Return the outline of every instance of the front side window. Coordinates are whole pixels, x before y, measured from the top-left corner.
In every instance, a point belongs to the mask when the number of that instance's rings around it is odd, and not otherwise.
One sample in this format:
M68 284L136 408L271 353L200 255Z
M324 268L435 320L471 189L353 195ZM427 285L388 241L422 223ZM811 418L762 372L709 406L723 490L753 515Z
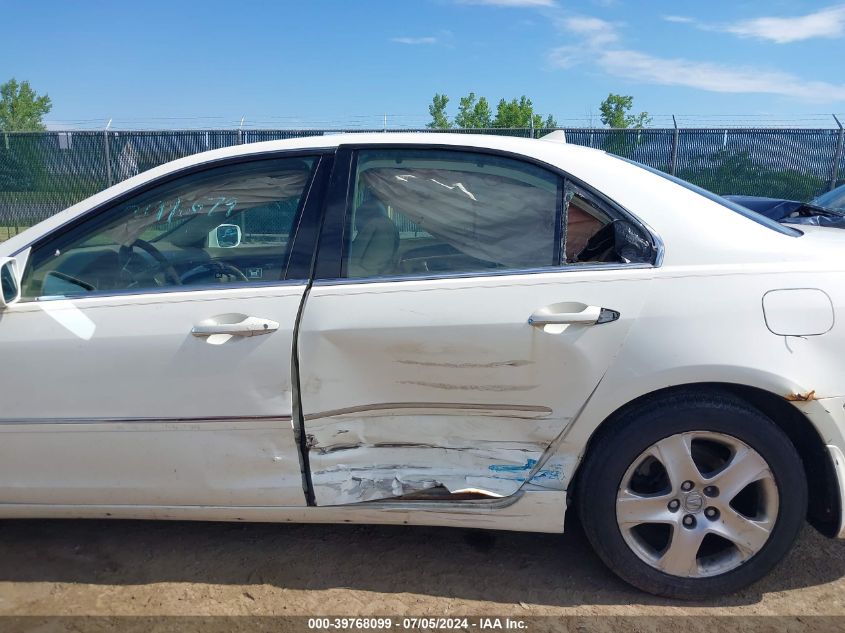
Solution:
M315 158L283 158L213 168L179 178L132 197L37 245L32 251L23 281L23 299L159 289L281 280L284 276L289 241L316 163Z
M622 220L615 220L602 204L556 174L532 163L507 157L460 151L432 149L376 149L359 151L347 219L344 265L345 277L362 278L504 271L554 267L567 264L627 261L620 254L618 240L626 238Z

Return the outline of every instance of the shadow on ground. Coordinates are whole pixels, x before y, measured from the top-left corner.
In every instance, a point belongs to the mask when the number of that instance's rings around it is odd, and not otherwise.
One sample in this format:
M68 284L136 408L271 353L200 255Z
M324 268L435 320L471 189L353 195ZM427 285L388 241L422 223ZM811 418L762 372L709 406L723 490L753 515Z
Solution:
M554 606L601 605L666 605L679 603L649 596L631 588L615 578L592 553L578 523L572 521L565 536L502 532L483 532L452 528L122 521L0 521L0 581L27 582L37 581L110 585L137 585L166 582L236 585L267 584L290 589L350 588L383 593L407 593L514 604L520 602ZM745 592L699 606L732 606L756 603L764 593L814 586L845 576L845 544L824 538L807 526L790 556L777 570Z

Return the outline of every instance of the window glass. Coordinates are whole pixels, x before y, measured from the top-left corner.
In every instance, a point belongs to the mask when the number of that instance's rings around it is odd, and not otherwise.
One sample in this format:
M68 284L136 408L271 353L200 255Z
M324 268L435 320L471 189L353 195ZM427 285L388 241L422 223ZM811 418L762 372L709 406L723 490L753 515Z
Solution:
M353 278L435 273L469 272L554 266L560 263L562 182L558 176L531 164L503 157L444 150L372 150L359 152L346 244L346 275Z
M571 183L567 183L564 208L566 229L564 233L564 249L566 264L591 263L652 263L654 259L654 249L650 238L643 229L627 219L612 216L606 205L591 194Z
M98 292L145 290L167 287L245 283L283 279L289 239L315 164L313 158L286 158L215 168L180 178L157 187L113 207L58 235L33 249L23 282L24 300L45 296L72 296Z
M602 227L609 223L610 219L604 211L588 197L581 192L573 189L568 189L566 197L566 207L565 257L567 263L575 263L583 261L586 254L589 241Z

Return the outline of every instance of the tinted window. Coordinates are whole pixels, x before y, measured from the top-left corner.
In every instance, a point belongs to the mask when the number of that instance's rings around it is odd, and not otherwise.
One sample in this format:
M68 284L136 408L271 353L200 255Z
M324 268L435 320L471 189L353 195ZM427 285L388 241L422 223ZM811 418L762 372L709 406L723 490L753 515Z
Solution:
M554 266L560 263L562 182L559 177L539 167L508 158L452 151L428 150L374 150L361 152L358 157L353 199L347 231L346 270L348 277L362 277L436 273L467 272Z
M316 161L310 158L287 158L214 168L173 180L131 198L34 247L23 282L24 299L32 299L44 296L72 296L98 292L141 291L167 287L232 284L283 279L289 239Z
M507 157L448 150L391 150L362 150L358 156L346 231L344 271L349 278L484 272L541 268L580 263L652 263L655 253L650 239L642 229L609 208L607 203L543 167Z

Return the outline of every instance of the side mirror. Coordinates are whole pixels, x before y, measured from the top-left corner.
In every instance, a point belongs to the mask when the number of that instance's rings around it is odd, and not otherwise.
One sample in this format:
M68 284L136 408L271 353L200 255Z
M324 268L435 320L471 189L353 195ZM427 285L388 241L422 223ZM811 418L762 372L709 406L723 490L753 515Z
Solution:
M239 246L241 242L242 236L241 228L237 225L231 224L221 224L209 233L208 238L209 247L226 248L233 248Z
M15 258L0 258L0 298L0 309L3 309L19 300L21 292L17 272L17 263Z

